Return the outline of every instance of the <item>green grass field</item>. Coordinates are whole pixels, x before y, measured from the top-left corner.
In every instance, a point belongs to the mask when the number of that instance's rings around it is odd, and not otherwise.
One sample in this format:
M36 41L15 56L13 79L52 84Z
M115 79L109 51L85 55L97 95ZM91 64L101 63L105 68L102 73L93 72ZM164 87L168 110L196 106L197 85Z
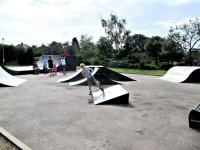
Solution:
M138 74L142 74L157 75L163 75L168 71L164 70L150 70L136 69L121 68L109 68L112 69L114 71L122 73L129 73Z
M155 75L163 75L168 71L164 70L151 70L137 69L123 68L108 68L119 73L125 73L140 74ZM81 67L77 66L77 70L81 69L79 68Z

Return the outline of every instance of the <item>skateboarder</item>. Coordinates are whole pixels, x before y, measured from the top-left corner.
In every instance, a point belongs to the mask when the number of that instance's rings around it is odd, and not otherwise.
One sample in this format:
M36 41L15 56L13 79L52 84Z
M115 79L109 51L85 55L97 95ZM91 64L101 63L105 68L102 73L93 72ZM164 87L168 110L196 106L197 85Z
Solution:
M97 85L99 89L103 91L104 92L103 86L101 85L99 81L98 82L92 74L93 71L94 70L88 67L86 67L84 63L81 63L80 66L83 70L82 69L82 73L83 77L87 78L87 80L90 92L89 95L93 94L92 93L91 86L93 83Z

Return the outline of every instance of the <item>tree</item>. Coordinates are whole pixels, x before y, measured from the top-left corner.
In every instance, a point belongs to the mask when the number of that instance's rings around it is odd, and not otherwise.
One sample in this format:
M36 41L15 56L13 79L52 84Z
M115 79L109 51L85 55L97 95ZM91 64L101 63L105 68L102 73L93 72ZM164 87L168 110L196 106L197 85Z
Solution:
M168 38L164 40L163 48L162 51L162 55L161 53L163 60L167 61L171 61L172 66L174 61L178 62L182 61L182 60L184 56L184 50L183 50L181 45L173 40L173 39Z
M27 52L25 53L26 57L25 60L26 58L26 64L31 65L33 64L34 58L33 48L28 48Z
M110 15L110 19L106 20L102 18L101 19L102 26L105 30L105 34L106 33L109 40L110 40L112 46L114 43L114 48L117 50L114 52L118 55L122 49L124 45L126 40L129 36L130 35L130 31L128 30L126 30L125 26L126 24L126 20L124 19L118 19L117 15L115 15L111 13Z
M61 55L62 53L62 44L54 41L53 42L49 44L49 47L51 51L52 56L53 55Z
M5 63L13 61L16 61L17 59L17 53L14 46L12 45L10 45L4 44L4 53ZM0 45L0 62L3 63L3 45Z
M147 42L145 43L144 48L146 52L147 52L149 56L153 57L155 59L156 65L158 65L158 61L159 62L162 50L162 45L163 39L161 37L157 36L152 36L154 37L149 38Z
M80 48L79 43L76 37L75 36L72 40L72 46L74 54L75 56Z
M41 55L46 55L51 54L49 47L45 46L47 45L42 44L39 48L39 50L41 53ZM38 56L37 53L36 56Z
M192 65L192 51L194 48L198 48L199 51L200 43L200 23L198 18L194 19L196 20L189 20L189 23L186 23L182 25L178 26L177 26L174 28L170 28L168 37L181 44L183 48L189 55L189 64Z
M141 34L135 34L135 35L128 37L125 44L122 52L120 56L123 57L127 57L128 60L133 63L139 62L145 51L144 50L144 46L146 42L148 39L147 37Z
M78 51L77 58L77 63L83 62L87 64L88 64L92 63L92 59L96 56L97 53L95 45L92 41L93 37L92 39L92 36L88 37L87 35L81 35L80 44L80 50Z
M28 50L32 50L32 52L34 55L34 57L38 57L42 55L41 49L34 45L29 48L28 49Z
M110 40L108 38L104 37L100 37L99 41L97 42L97 46L98 54L96 59L97 59L100 64L107 65L112 58L113 58L112 45L110 44Z

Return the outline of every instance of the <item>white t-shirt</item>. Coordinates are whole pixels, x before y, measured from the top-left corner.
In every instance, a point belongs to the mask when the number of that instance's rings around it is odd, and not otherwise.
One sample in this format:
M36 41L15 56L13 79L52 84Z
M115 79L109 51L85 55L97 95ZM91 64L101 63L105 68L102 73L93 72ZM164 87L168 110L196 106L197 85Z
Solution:
M66 65L65 59L63 58L62 57L61 63L62 65Z

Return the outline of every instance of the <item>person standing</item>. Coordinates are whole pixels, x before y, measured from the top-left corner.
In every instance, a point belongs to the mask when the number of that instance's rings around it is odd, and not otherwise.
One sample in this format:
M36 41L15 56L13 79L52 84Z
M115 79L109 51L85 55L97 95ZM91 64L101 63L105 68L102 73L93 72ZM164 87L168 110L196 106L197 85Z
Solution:
M53 71L53 74L57 75L57 67L55 63L54 63L52 71Z
M59 67L60 75L63 69L62 68L62 55L59 60Z
M63 72L64 76L66 72L66 64L65 57L62 57L61 61Z
M69 55L67 48L64 48L63 54L65 58Z
M48 64L50 75L51 77L53 74L53 70L52 72L53 65L53 61L51 57L52 56L49 56L48 63Z

